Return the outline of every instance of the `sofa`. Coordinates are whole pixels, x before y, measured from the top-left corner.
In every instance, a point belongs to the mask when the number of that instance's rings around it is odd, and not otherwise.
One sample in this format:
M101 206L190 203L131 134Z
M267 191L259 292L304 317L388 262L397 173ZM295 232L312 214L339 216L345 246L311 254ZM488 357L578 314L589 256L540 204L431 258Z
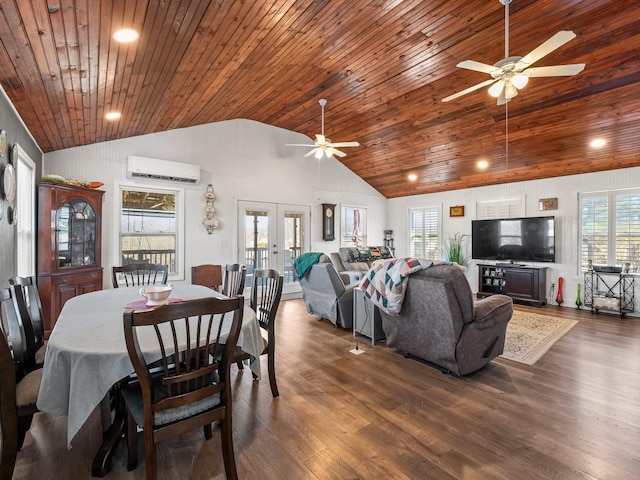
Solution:
M338 327L352 328L353 322L353 309L354 289L358 286L354 284L345 284L344 278L349 278L339 275L328 257L324 256L315 264L299 279L302 290L302 294L309 313L329 320Z
M399 315L391 315L381 310L382 325L386 336L388 346L395 348L408 355L424 360L446 372L460 376L469 374L481 368L503 352L507 325L513 314L512 298L504 295L494 295L475 301L470 286L462 268L450 265L438 265L414 273L408 278L404 300Z
M341 247L338 252L334 252L329 254L331 261L339 274L347 278L349 284L358 283L362 279L369 269L371 265L375 260L393 258L393 254L390 248L385 246L364 246L360 247Z

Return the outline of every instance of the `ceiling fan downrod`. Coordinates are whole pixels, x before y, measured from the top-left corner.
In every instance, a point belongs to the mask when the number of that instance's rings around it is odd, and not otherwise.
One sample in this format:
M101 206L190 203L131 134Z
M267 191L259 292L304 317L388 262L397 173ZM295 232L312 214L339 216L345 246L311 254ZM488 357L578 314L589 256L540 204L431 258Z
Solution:
M509 9L508 5L510 4L512 0L498 0L505 8L505 53L504 57L506 60L509 56Z
M324 108L327 102L327 100L325 99L321 99L320 98L319 103L321 106L322 115L321 116L321 134L324 138Z

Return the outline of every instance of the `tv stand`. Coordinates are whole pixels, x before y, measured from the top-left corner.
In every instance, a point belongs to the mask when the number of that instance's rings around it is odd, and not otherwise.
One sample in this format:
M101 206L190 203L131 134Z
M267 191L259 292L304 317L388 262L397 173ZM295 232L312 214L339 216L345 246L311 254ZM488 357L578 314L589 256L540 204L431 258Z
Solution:
M481 298L497 294L507 295L513 298L514 302L540 306L546 304L546 267L526 267L515 264L479 264L479 279L477 297Z
M512 267L514 266L523 267L527 266L523 263L522 264L520 263L509 262L507 263L496 263L496 266L503 267Z

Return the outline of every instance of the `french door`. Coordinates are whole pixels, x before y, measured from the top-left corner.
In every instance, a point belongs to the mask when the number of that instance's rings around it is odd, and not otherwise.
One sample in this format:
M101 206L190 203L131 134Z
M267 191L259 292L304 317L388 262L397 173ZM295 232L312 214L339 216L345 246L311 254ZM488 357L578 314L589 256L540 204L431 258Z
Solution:
M284 275L284 284L283 293L292 293L300 290L299 284L293 268L293 262L300 254L310 250L309 228L310 212L309 206L261 202L239 201L238 216L238 261L245 264L247 268L247 276L246 287L250 289L253 279L253 270L271 268L276 269Z

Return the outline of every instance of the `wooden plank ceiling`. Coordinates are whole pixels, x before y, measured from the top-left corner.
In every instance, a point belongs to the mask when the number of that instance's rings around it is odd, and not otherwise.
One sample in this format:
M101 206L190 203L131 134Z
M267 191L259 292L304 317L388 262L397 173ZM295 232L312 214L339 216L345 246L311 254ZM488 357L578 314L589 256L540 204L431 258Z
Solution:
M486 74L456 68L457 62L468 59L493 64L504 57L504 8L498 0L217 0L3 0L0 9L0 82L44 152L234 118L248 118L312 136L321 131L319 98L326 98L325 133L334 141L360 141L361 147L347 149L342 162L387 198L640 165L640 2L636 0L514 0L510 6L510 54L523 56L560 30L574 30L578 37L541 59L535 66L586 63L586 70L574 77L534 78L508 105L508 138L505 126L506 111L483 88L446 104L440 99L489 78ZM126 45L115 43L111 34L119 27L134 27L142 34L136 42ZM596 151L588 146L592 137L606 138L607 146ZM112 109L123 112L120 121L107 122L103 115ZM484 172L475 165L480 158L490 162ZM416 182L406 180L409 172L417 175Z

